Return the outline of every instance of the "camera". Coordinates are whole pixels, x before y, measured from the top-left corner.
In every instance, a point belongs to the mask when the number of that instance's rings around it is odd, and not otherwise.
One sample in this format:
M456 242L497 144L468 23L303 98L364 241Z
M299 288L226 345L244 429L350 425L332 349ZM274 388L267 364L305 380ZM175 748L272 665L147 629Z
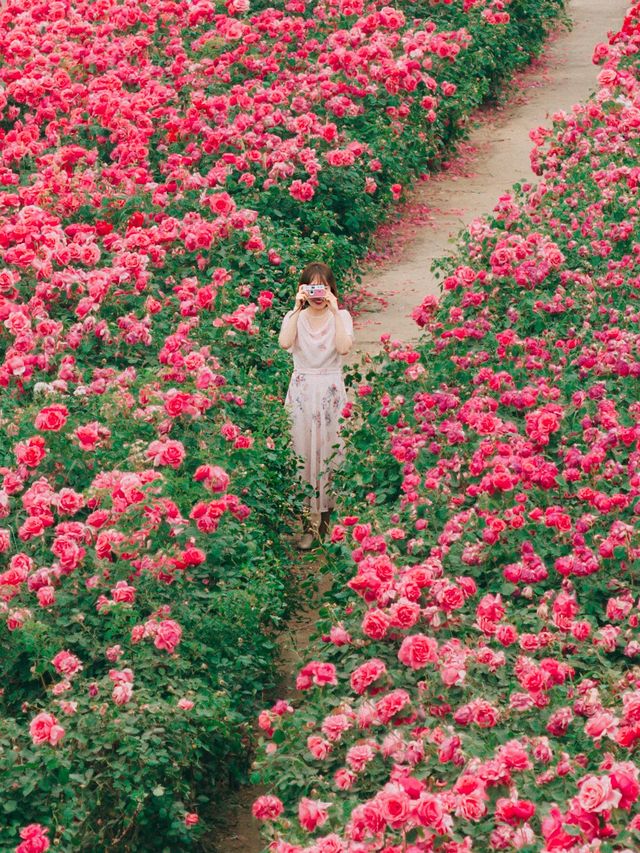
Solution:
M305 284L302 289L308 296L317 298L324 297L326 290L325 285L321 284Z

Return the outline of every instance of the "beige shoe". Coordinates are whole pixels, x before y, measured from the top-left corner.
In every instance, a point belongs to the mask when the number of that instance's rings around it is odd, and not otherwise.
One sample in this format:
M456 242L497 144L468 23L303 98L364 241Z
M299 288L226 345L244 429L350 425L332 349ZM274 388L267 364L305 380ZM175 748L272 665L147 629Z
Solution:
M312 533L307 532L300 537L297 542L297 546L299 550L306 551L311 550L314 541L314 537Z

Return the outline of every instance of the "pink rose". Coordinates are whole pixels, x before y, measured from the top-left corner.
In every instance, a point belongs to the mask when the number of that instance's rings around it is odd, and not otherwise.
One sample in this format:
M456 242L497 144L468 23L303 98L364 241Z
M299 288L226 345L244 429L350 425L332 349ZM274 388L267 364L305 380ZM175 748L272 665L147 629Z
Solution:
M199 817L197 813L186 813L184 817L184 822L187 827L189 827L197 825L199 821Z
M487 810L484 800L479 796L472 794L465 794L457 796L455 814L465 820L477 822L485 815Z
M117 582L114 588L111 589L112 598L114 602L123 603L133 603L135 599L136 588L130 585L126 581L122 580Z
M390 623L390 619L384 611L375 608L368 611L365 615L362 621L362 630L364 634L372 639L377 640L382 639L386 634Z
M179 624L173 620L163 620L158 625L154 642L155 647L159 649L164 649L171 655L181 640L182 630Z
M43 408L36 417L35 422L35 428L44 431L59 431L66 423L69 414L66 406L59 404L53 404Z
M52 663L59 674L71 677L83 669L80 659L76 656L65 650L64 650L57 653L52 660Z
M382 724L386 724L401 710L410 703L410 698L408 693L402 689L396 689L391 692L376 702L375 707L376 716Z
M55 504L61 514L74 515L86 505L83 495L76 492L72 489L68 488L62 488L55 498Z
M420 605L416 602L409 601L408 599L399 599L389 610L390 626L405 629L413 627L418 621L420 617L421 611Z
M53 746L57 745L64 735L65 731L63 727L59 725L55 716L46 712L41 712L32 719L29 730L34 745L42 745L47 743Z
M105 654L107 658L110 662L115 662L122 656L123 652L122 647L118 644L107 648Z
M453 826L453 822L444 805L442 799L438 796L423 790L415 807L415 814L417 819L421 825L435 830L438 834L443 835L448 834L451 830Z
M589 775L581 781L577 801L580 807L585 811L589 813L598 813L609 810L618 806L622 797L621 791L612 787L611 780L609 776L598 777L593 775Z
M224 492L228 487L231 479L224 469L219 466L203 465L198 467L194 475L194 480L204 483L205 487L211 491L216 492Z
M49 585L38 588L36 593L40 607L48 607L54 604L56 600L54 587Z
M310 735L307 739L307 747L308 749L316 760L324 760L331 751L331 742L317 735Z
M395 829L400 829L407 823L412 815L411 799L400 785L390 783L376 798L378 802L381 815L389 826Z
M74 434L79 443L80 448L85 451L90 451L94 450L96 445L102 440L107 440L111 435L110 430L103 426L98 422L92 422L77 427Z
M347 790L351 788L355 782L357 778L356 774L346 768L339 768L335 773L333 778L336 786L339 790Z
M15 853L43 853L50 848L50 842L47 837L48 829L39 824L30 824L20 830L20 838L24 840L15 848Z
M325 823L328 818L328 809L331 804L303 797L299 802L298 811L298 817L300 824L306 831L311 832Z
M257 798L252 805L252 814L256 819L266 821L275 820L285 810L282 801L277 797L269 795L265 795Z
M14 450L18 463L34 468L45 458L46 452L44 439L40 436L33 436L26 442L16 444Z
M351 674L350 682L353 690L360 695L381 676L387 672L386 666L382 660L374 658L357 667Z
M346 757L346 762L353 772L361 772L368 763L375 757L377 749L371 743L358 744L348 749Z
M335 665L318 661L312 661L301 669L296 680L296 689L301 690L309 689L314 685L318 686L337 685L337 675Z
M618 805L619 808L628 809L637 801L640 794L640 784L638 780L638 768L634 762L617 762L610 768L610 780L613 788L621 793L621 799Z
M153 461L154 466L166 465L175 469L179 468L185 457L186 453L183 444L179 441L168 439L164 441L158 440L151 442L146 451L147 458Z
M120 706L125 704L132 699L133 685L127 681L119 681L114 686L112 693L112 698L115 704Z
M406 637L403 641L398 653L398 659L407 666L413 669L418 669L423 667L428 663L433 663L437 662L438 656L438 645L436 640L423 634L416 634Z

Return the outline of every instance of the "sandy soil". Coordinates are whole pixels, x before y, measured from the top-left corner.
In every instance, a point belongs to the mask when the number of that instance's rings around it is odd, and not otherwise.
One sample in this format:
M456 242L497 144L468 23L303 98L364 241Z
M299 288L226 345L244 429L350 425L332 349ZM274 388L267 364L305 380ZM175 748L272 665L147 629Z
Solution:
M553 114L585 100L595 89L598 70L591 62L593 47L621 22L628 5L627 0L571 0L567 8L575 24L571 31L559 30L551 40L542 59L516 77L506 106L478 112L476 128L461 147L458 157L441 173L415 185L398 208L396 216L379 229L361 285L371 295L356 322L356 346L349 362L354 364L379 349L380 334L387 331L395 339L408 341L417 339L420 329L411 319L411 311L428 294L439 296L439 284L429 269L433 260L453 252L456 234L476 218L491 211L501 195L518 181L533 181L529 158L532 145L528 133L534 127L551 124ZM260 853L263 849L255 820L251 817L251 803L262 791L249 786L228 797L224 828L211 842L210 853ZM306 646L314 628L316 612L314 606L298 615L281 639L284 675L281 686L282 696L292 695L296 672L304 662Z

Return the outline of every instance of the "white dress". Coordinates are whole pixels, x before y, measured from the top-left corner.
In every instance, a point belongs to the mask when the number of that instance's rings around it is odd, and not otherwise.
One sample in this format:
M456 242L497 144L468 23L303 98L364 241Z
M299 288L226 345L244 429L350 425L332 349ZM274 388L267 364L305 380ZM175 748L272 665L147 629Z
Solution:
M335 316L328 310L326 323L316 331L311 329L305 308L298 316L296 341L287 351L292 353L294 368L284 405L290 411L293 448L301 459L299 472L302 479L317 489L309 504L310 513L316 514L333 509L335 501L330 492L332 475L344 457L344 443L340 436L338 420L347 401L342 371L342 356L337 352L335 342ZM343 309L339 311L346 333L353 336L353 323L349 312ZM283 325L294 312L290 310L283 319Z

